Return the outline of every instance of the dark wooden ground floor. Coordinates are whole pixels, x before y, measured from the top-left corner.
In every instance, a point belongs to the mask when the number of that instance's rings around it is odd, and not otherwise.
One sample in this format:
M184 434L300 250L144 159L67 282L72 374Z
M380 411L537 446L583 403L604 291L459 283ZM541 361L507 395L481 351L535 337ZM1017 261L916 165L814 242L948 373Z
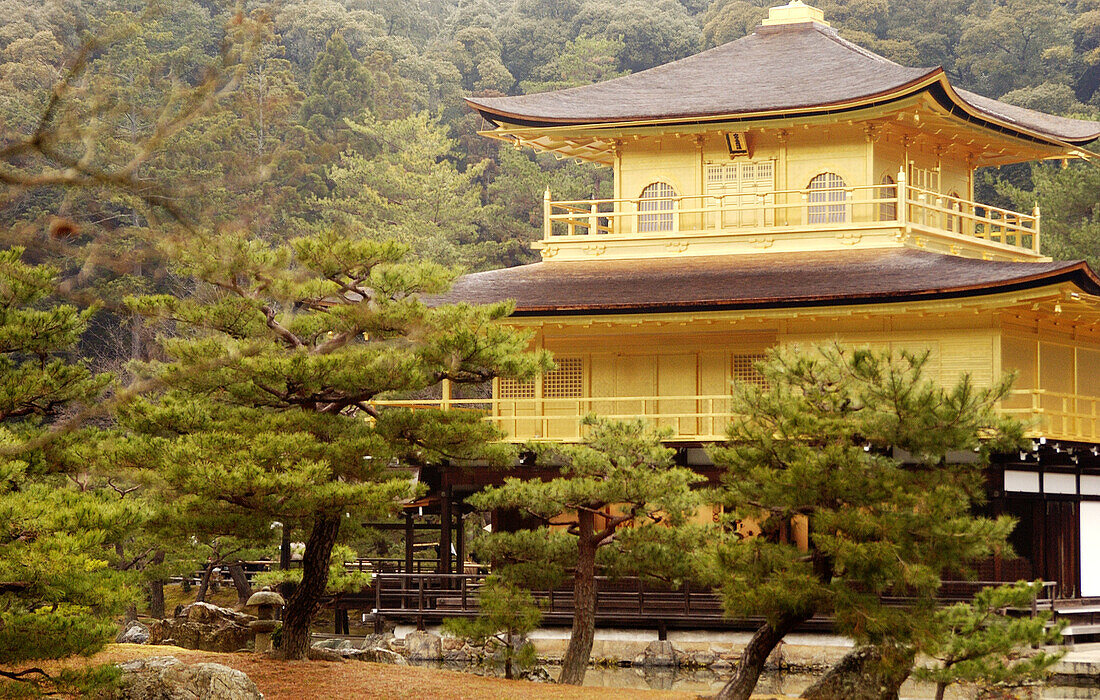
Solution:
M1100 445L1035 440L1029 450L995 458L987 474L987 503L982 509L990 515L1011 515L1018 523L1011 539L1014 555L997 557L978 565L978 581L954 582L944 585L944 600L968 599L982 584L1041 579L1048 583L1039 604L1067 617L1084 633L1100 634ZM398 619L430 625L444 618L476 615L476 594L484 571L469 561L466 538L468 517L484 518L465 504L466 497L509 476L530 479L549 479L557 476L556 470L536 467L523 461L506 471L475 466L444 466L422 469L418 477L428 488L427 496L405 507L402 521L377 526L402 533L405 556L387 560L360 560L355 566L375 573L375 584L361 594L334 598L337 632L345 632L348 611L369 613L377 619ZM600 584L597 624L614 627L751 629L755 620L733 620L723 614L720 598L710 591L688 587L675 590L651 588L634 579L602 580ZM545 608L546 624L567 624L572 615L572 593L567 590L535 592ZM718 474L700 445L683 445L677 451L677 461L716 481ZM516 513L496 512L491 517L492 530L511 530L529 525ZM827 627L828 621L814 620L808 627ZM425 546L432 556L423 559Z

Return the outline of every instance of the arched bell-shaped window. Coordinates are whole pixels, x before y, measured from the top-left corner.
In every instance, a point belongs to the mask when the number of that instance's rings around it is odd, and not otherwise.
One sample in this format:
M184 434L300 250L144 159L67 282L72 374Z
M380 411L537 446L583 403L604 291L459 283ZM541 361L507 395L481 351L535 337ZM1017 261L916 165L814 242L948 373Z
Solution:
M638 232L642 233L673 231L673 211L676 193L672 186L664 182L655 182L648 185L642 190L638 204Z
M897 190L896 183L893 177L889 175L884 175L881 182L883 186L879 188L877 198L881 200L896 200L890 201L880 202L879 209L879 221L892 221L897 219Z
M834 173L827 172L818 175L811 179L808 185L808 199L809 203L808 214L808 223L814 224L831 223L842 223L847 220L846 209L847 194L845 190L846 184L840 176Z

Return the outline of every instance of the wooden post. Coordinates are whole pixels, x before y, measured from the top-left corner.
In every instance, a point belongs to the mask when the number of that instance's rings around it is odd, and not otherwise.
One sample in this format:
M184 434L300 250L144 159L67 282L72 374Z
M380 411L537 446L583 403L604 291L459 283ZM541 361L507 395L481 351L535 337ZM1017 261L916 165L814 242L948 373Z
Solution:
M1040 216L1041 214L1038 202L1036 202L1033 208L1034 224L1034 231L1032 245L1033 252L1040 253Z
M409 574L413 573L413 562L415 538L415 534L412 511L406 511L404 515L405 517L405 552L404 573Z
M544 239L549 239L551 235L551 194L550 189L548 185L544 192L543 202L544 206L543 219L543 225Z
M444 489L441 495L440 529L439 546L439 559L437 573L444 574L451 574L452 521L453 517L450 490Z
M897 220L902 229L904 234L907 234L909 225L908 216L908 201L907 180L905 170L903 167L899 172L897 178Z
M589 235L595 235L599 233L598 228L598 205L594 203L590 205L590 211L588 231Z
M441 407L443 410L447 410L451 408L452 391L451 382L449 379L443 379L441 383Z
M455 573L460 574L464 574L465 551L464 532L464 514L459 504L456 515L456 522L455 545L456 550Z

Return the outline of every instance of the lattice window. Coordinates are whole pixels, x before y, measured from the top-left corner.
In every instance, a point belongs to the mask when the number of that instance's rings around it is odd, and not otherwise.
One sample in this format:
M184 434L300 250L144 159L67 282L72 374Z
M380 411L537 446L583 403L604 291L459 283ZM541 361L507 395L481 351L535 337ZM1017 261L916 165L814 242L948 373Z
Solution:
M499 399L531 399L535 398L535 384L533 380L519 380L511 378L501 378L499 382Z
M721 164L706 166L706 176L708 186L712 188L725 188L729 182L735 184L738 180L738 166L734 164L723 165Z
M846 221L846 204L847 194L845 190L846 184L840 176L834 173L828 172L816 176L810 181L808 187L809 191L808 198L810 204L808 212L808 222L812 224L817 223L842 223Z
M548 398L578 398L583 396L583 358L555 358L557 368L543 376L543 397Z
M919 189L929 191L939 191L939 175L938 171L929 169L919 168L911 163L909 169L909 186Z
M706 166L706 180L708 192L715 193L723 192L732 193L743 191L774 191L774 162L770 160L759 160L725 164L710 164Z
M757 367L757 363L765 360L765 354L737 354L732 356L732 376L737 382L756 386L762 389L767 389L769 383Z
M648 232L661 232L673 230L673 214L675 191L669 184L662 182L656 182L649 185L642 190L638 206L639 215L638 220L638 231L643 233ZM666 212L664 213L643 213L645 212Z
M774 186L774 162L770 160L765 161L759 161L755 163L756 169L755 179L758 181L763 181L773 186Z

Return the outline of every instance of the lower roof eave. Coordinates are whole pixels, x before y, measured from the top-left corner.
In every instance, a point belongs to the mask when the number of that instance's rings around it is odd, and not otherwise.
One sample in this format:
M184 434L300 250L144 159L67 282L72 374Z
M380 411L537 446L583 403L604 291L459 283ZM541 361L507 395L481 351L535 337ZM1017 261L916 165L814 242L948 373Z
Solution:
M1100 296L1100 286L1083 262L1080 267L1071 268L1058 275L1038 275L1030 279L1017 280L1007 284L896 293L869 294L846 296L812 296L730 301L717 300L676 303L605 304L533 307L517 307L511 316L518 318L569 316L649 314L763 310L794 310L806 308L890 304L980 297L1059 285L1068 282L1073 284L1086 294Z

